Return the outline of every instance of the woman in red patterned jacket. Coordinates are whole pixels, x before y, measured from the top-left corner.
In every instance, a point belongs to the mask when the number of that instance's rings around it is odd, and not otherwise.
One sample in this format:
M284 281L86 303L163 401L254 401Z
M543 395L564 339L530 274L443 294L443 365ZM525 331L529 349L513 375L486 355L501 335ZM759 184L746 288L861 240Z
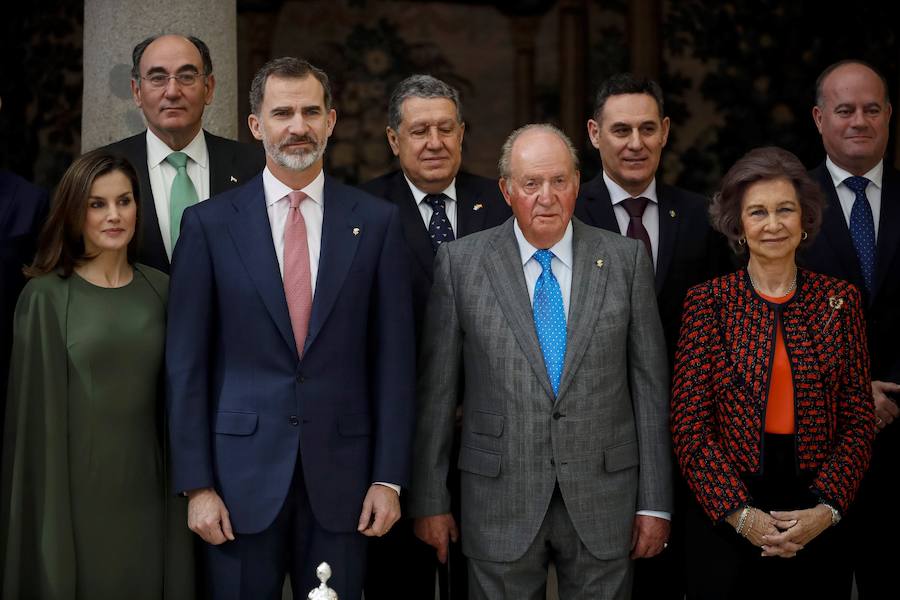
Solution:
M674 449L682 471L698 502L686 514L688 598L850 598L851 579L842 538L841 516L849 509L869 461L874 433L865 332L858 291L850 283L796 268L795 251L817 233L823 208L822 194L793 153L774 147L752 150L728 171L710 209L712 224L728 238L736 252L749 254L747 268L692 288L686 299L673 381L672 420Z

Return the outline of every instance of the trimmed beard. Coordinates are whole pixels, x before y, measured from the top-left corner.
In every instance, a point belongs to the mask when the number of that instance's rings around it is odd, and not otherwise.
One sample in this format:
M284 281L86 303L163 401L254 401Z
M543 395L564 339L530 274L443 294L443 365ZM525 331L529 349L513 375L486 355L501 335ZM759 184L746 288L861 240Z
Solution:
M264 134L263 136L263 143L266 153L274 159L277 164L288 169L296 171L302 171L307 169L322 157L327 146L328 138L326 137L322 143L316 143L315 148L311 151L304 151L298 154L288 153L282 150L282 146L270 142ZM295 138L289 138L283 143L287 144L298 140Z

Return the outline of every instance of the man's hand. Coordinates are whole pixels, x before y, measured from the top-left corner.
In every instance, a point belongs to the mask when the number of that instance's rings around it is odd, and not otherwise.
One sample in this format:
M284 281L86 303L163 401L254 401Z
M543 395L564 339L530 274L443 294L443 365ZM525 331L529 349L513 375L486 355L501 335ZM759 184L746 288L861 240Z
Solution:
M442 563L446 563L450 541L457 542L459 537L458 528L451 513L442 514L414 519L414 532L416 536L436 550L438 560Z
M635 515L633 528L630 559L649 558L658 554L663 550L670 534L670 520L647 515Z
M379 537L385 535L399 519L401 512L398 493L389 487L378 484L372 484L365 497L358 525L358 531L364 535L371 537Z
M771 511L770 515L776 520L775 525L780 531L776 534L768 534L763 537L763 556L777 556L788 558L795 556L797 552L826 529L832 525L832 511L824 505L820 504L810 509L791 511Z
M872 393L875 406L876 427L879 432L885 427L890 424L900 416L900 408L885 394L890 393L900 393L900 385L892 382L888 382L872 380Z
M227 541L233 541L235 537L232 530L228 512L222 500L213 488L202 488L188 492L188 525L190 529L208 543L214 545L219 545Z

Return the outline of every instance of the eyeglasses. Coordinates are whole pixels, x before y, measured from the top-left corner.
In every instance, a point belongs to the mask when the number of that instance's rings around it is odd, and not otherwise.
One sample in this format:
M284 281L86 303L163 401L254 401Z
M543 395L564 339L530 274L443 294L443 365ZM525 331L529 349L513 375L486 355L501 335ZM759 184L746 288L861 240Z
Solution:
M167 86L170 79L174 79L180 86L187 87L193 86L202 77L206 77L205 73L189 72L180 73L173 75L169 75L161 73L157 73L147 76L142 76L141 79L147 81L151 87L158 88L162 88Z

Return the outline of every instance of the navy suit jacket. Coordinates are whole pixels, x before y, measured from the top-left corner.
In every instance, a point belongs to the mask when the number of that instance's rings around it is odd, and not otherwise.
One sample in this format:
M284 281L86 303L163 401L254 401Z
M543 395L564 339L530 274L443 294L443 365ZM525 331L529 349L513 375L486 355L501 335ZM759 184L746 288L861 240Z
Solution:
M319 524L328 531L355 532L365 493L375 480L408 485L414 415L415 355L408 265L396 207L326 176L321 252L308 336L299 361L272 238L260 175L238 188L186 210L172 266L167 344L167 384L174 489L184 491L214 485L228 508L237 533L256 533L270 526L289 492L296 459L300 457L312 511Z
M146 131L113 143L102 149L127 159L135 168L138 174L142 207L138 236L138 250L137 261L167 273L171 267L160 232L149 175L147 159ZM265 164L265 156L261 146L242 143L217 136L204 131L210 164L209 183L211 197L243 184L262 171Z
M657 181L657 195L659 214L659 230L655 284L658 305L665 335L670 367L674 364L674 355L679 336L684 300L689 287L734 270L733 256L724 237L710 228L708 218L708 203L704 197ZM621 233L602 173L581 186L574 215L585 223L616 233Z
M878 231L874 288L871 294L866 291L854 246L832 179L824 163L809 173L820 185L827 199L820 232L809 247L802 251L799 257L801 264L811 270L846 280L856 285L863 295L866 319L872 378L900 383L900 291L900 172L885 164L884 169L880 218Z
M398 170L370 181L361 186L365 191L394 203L399 208L404 238L411 257L411 271L416 329L417 333L421 332L425 309L433 280L433 268L434 254L428 232L416 202L402 171ZM458 238L499 225L506 221L512 214L501 193L496 179L491 179L459 171L455 181L457 196L457 224L455 234Z
M25 278L22 272L24 266L31 263L34 257L38 235L47 215L49 206L47 193L13 173L0 170L0 399L5 400L0 405L0 425L2 425L5 404L7 376L12 340L12 327L14 310L19 295L25 283ZM2 441L2 427L0 427L0 441Z

